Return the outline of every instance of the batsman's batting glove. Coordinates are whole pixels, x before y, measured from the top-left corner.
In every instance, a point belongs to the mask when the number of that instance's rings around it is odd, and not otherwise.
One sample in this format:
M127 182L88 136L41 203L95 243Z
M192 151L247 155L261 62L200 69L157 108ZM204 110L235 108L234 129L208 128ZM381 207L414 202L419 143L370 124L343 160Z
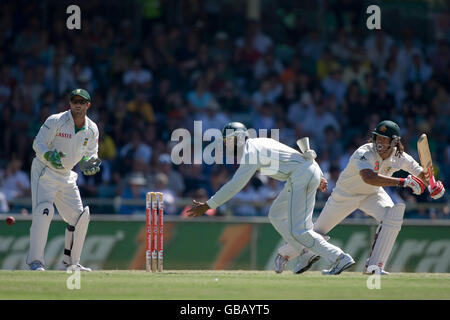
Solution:
M445 189L441 181L437 181L435 187L433 188L430 187L432 186L428 186L428 190L430 193L431 198L435 199L439 199L440 198L444 195L445 191Z
M399 186L404 187L408 187L412 189L413 193L413 194L418 195L422 194L426 188L426 186L423 181L419 178L415 176L411 175L408 175L407 178L400 178L399 185Z
M80 168L84 175L88 175L87 176L96 174L100 171L100 167L101 161L99 158L93 158L95 157L89 158L85 157L81 160L80 164Z
M44 154L44 158L51 163L52 166L57 169L64 169L64 168L61 162L61 158L65 157L66 155L67 154L63 152L59 152L55 149L54 151L48 151Z

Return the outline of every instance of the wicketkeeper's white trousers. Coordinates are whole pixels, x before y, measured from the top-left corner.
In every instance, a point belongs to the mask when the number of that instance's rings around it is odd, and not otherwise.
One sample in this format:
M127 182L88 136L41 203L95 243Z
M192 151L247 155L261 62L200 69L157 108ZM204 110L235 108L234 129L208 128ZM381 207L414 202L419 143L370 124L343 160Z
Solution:
M315 204L315 200L317 189L320 183L321 173L319 166L315 161L306 161L303 163L299 164L298 168L291 174L283 189L273 203L269 212L269 218L276 230L280 233L284 240L298 252L305 247L328 260L332 263L336 261L339 256L343 251L339 248L329 243L319 234L313 230L313 226L312 217Z
M75 172L71 171L69 175L58 174L44 165L41 161L36 158L32 161L31 176L32 208L32 224L30 230L30 241L29 252L27 258L27 265L37 260L44 264L44 252L47 240L49 228L54 212L53 204L55 204L63 220L70 225L75 225L83 211L83 207L78 187L76 181L78 176Z

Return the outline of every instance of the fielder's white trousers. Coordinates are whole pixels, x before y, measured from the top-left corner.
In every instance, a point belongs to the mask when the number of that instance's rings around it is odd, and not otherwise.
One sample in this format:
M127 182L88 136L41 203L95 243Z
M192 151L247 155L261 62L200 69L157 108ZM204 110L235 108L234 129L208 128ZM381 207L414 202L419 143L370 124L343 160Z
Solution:
M80 215L83 211L83 207L78 187L76 181L78 176L75 172L71 171L69 175L58 174L42 163L39 159L35 158L32 163L31 173L32 211L32 224L30 230L30 241L29 252L27 258L27 264L31 264L34 261L39 261L45 265L44 254L50 224L54 214L53 203L57 208L59 213L64 221L71 225L75 225Z
M315 200L317 189L320 183L321 173L319 166L315 161L306 161L303 163L299 164L298 168L292 173L286 182L283 189L273 203L269 211L269 219L275 228L289 245L299 252L305 247L328 260L332 263L336 261L339 256L343 251L339 248L325 241L323 237L313 230L312 216L315 204Z
M339 188L335 188L327 201L318 218L315 222L313 227L314 231L322 235L325 235L333 229L338 224L354 211L359 209L376 219L379 224L384 218L389 208L393 207L394 205L393 201L383 188L380 187L377 192L369 195L359 195L349 194ZM279 253L293 258L297 256L304 248L295 247L289 243L279 248Z

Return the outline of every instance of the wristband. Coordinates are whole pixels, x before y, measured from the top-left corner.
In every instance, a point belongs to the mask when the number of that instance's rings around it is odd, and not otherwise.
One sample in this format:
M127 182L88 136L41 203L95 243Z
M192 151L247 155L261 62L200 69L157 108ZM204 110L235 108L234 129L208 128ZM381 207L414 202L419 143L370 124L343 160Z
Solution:
M405 183L405 178L399 178L398 185L399 187L403 187Z

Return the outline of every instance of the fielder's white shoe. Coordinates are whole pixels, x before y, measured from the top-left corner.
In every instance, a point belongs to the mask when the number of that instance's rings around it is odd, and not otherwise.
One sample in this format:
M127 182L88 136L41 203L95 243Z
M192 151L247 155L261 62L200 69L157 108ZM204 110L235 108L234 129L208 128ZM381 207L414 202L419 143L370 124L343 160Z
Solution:
M45 268L44 268L42 263L41 262L36 260L37 261L33 261L30 265L30 270L35 271L45 271Z
M69 265L65 262L63 260L63 265L65 265L67 271L82 271L89 272L93 270L90 268L85 267L80 264L77 264Z
M352 266L355 262L352 257L349 254L343 253L338 257L337 261L332 265L332 266L330 270L323 270L322 273L324 275L337 275L339 274L346 269Z
M279 254L277 254L275 261L275 272L277 273L281 273L284 271L286 264L288 261L289 260L285 257Z
M294 267L293 272L296 274L300 274L310 269L312 265L320 259L320 256L317 255L310 251L306 249L303 249L301 254L299 256L298 260L298 264Z

